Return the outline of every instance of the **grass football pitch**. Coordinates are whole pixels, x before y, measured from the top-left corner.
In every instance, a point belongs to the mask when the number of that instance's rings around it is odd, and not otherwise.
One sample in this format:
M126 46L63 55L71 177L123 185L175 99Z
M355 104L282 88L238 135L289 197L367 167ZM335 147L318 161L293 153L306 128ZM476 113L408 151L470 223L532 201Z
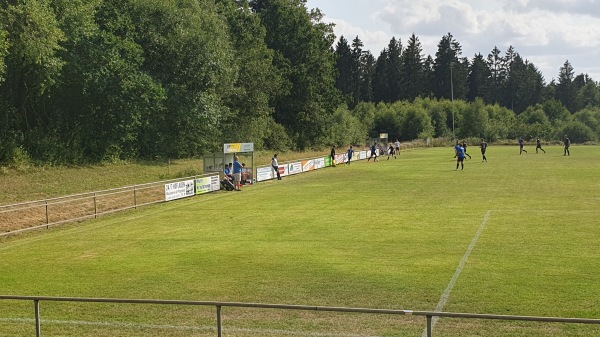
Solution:
M545 154L535 154L534 147L521 156L517 146L490 146L485 164L474 145L463 170L456 171L452 148L417 149L401 153L397 159L381 157L379 162L360 161L246 187L242 192L221 192L143 208L90 221L7 238L0 242L0 295L126 298L269 303L538 316L600 318L600 146L575 146L565 158L561 147L547 147ZM215 308L151 305L41 302L42 336L216 336ZM423 317L339 313L223 308L223 336L422 336L426 324ZM444 318L436 322L432 336L600 336L600 325L498 321ZM0 336L35 336L33 303L7 300L0 302Z

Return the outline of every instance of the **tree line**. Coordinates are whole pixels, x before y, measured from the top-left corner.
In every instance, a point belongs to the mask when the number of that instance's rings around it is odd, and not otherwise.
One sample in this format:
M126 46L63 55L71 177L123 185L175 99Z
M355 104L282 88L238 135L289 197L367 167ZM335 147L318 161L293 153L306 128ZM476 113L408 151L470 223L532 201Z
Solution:
M334 145L363 144L368 137L384 131L401 141L421 137L473 136L500 139L520 135L549 138L567 131L574 141L594 141L600 137L600 90L597 83L584 74L576 76L568 61L560 68L558 81L546 84L538 69L511 48L503 54L496 48L485 58L479 54L470 60L462 56L460 44L449 34L441 38L435 57L423 55L418 38L413 34L405 46L395 37L376 59L356 36L351 45L344 37L335 38L332 25L323 23L321 10L307 8L305 0L5 0L0 7L0 163L11 163L19 157L54 164L140 159L191 157L218 150L226 142L254 142L258 149L303 149Z

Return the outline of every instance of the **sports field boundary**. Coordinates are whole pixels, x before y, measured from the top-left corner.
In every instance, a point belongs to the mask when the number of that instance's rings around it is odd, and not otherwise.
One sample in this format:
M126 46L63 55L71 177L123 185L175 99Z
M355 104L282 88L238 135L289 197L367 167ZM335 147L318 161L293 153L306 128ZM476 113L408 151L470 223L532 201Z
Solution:
M433 318L458 318L515 321L567 323L592 324L600 324L600 319L550 317L482 314L466 313L442 312L384 309L341 307L316 306L234 302L200 301L166 300L138 299L59 297L26 296L0 295L0 300L33 301L35 309L35 318L36 336L42 337L40 306L41 302L49 301L56 302L112 303L117 304L145 304L168 305L201 306L216 307L216 329L218 337L223 337L223 329L222 310L226 307L289 310L372 314L380 314L404 316L421 316L426 318L426 337L433 337ZM98 325L105 325L105 322L97 322Z

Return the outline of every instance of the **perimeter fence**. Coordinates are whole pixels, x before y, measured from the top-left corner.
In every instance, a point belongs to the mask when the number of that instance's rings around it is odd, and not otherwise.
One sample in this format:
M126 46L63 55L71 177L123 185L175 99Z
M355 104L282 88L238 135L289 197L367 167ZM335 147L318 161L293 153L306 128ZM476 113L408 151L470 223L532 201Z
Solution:
M232 302L202 301L166 300L136 299L83 298L64 297L18 296L0 295L0 300L33 301L34 309L36 336L41 337L42 331L41 302L74 302L97 303L162 305L181 306L202 306L215 308L215 328L217 337L224 337L222 312L224 307L237 308L272 309L288 311L303 311L372 314L381 315L412 316L425 317L425 326L423 332L423 337L432 337L436 319L443 318L475 319L484 320L520 321L556 323L600 325L600 319L572 318L528 316L462 313L402 310L340 307L294 305Z
M42 228L48 228L52 226L94 218L116 212L164 202L171 200L166 195L167 186L214 176L215 173L161 181L99 191L78 194L42 200L0 206L0 232L0 237ZM195 190L185 196L196 195Z

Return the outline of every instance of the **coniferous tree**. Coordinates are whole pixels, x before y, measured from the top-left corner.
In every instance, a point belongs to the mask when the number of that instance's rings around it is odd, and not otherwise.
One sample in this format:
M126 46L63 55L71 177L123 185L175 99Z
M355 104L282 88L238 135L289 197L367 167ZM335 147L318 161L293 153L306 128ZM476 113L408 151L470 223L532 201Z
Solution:
M520 109L524 109L530 106L536 105L542 102L545 83L543 75L535 65L525 60L525 70L522 82L517 90L521 91L520 100L521 98Z
M593 97L589 96L586 99L586 95L593 95L593 91L591 90L592 86L588 86L588 84L593 84L595 87L595 82L586 74L579 74L574 78L573 82L576 92L576 97L574 107L575 111L578 111L589 105L590 102L593 101ZM582 89L587 86L587 93Z
M355 71L355 63L353 57L352 51L348 42L348 40L341 36L338 41L335 48L336 58L336 67L338 72L338 76L336 82L336 86L344 96L347 103L349 104L354 101L353 96L354 90L353 83L353 79Z
M368 51L363 51L360 61L360 90L359 101L370 102L374 102L374 96L373 83L375 75L376 61L373 55Z
M487 64L491 74L489 87L484 98L486 102L492 104L499 103L501 100L501 93L503 89L507 74L506 70L502 66L502 60L501 51L496 47L489 53L487 59Z
M364 45L358 36L352 41L352 49L351 53L352 57L352 64L353 68L352 77L352 95L353 99L351 103L351 107L356 106L361 99L361 84L363 75L362 74L363 68L361 65L363 54L363 47Z
M400 72L401 80L401 84L403 89L401 98L413 101L418 97L424 96L425 92L426 79L424 69L421 43L414 33L409 39L406 48L403 52L401 58L401 68Z
M462 48L458 42L453 37L451 33L447 33L438 44L438 48L433 69L433 77L432 90L436 98L457 99L465 99L467 92L467 84L468 60L461 58Z
M585 108L600 107L600 87L591 79L579 90L577 100L579 105L582 109Z
M572 113L574 113L576 109L577 88L574 83L574 69L568 60L564 64L559 71L558 82L556 86L556 99L562 102L565 107Z
M435 62L431 55L428 55L424 62L423 67L425 86L424 91L425 89L424 96L427 97L434 97L433 89L434 85L433 86L434 80L434 68Z
M387 52L387 60L386 64L387 68L386 71L388 75L389 87L389 96L387 102L394 102L400 100L403 96L404 87L402 85L401 68L402 44L400 39L396 40L394 36L390 41L388 45Z
M483 99L487 93L490 89L490 84L491 72L482 55L479 52L473 59L470 69L468 77L468 86L469 90L467 96L467 100L472 102L478 97Z
M510 109L514 110L514 105L516 90L516 83L519 81L518 76L521 74L517 71L511 74L511 69L518 55L514 49L513 46L509 46L509 49L505 53L505 55L502 59L501 66L502 70L506 75L505 81L501 87L500 91L501 93L500 104ZM515 78L511 80L511 76ZM519 66L517 64L517 69Z
M390 75L387 71L388 67L388 49L384 48L381 52L379 56L376 61L374 74L373 83L374 98L375 102L391 102L390 85Z

